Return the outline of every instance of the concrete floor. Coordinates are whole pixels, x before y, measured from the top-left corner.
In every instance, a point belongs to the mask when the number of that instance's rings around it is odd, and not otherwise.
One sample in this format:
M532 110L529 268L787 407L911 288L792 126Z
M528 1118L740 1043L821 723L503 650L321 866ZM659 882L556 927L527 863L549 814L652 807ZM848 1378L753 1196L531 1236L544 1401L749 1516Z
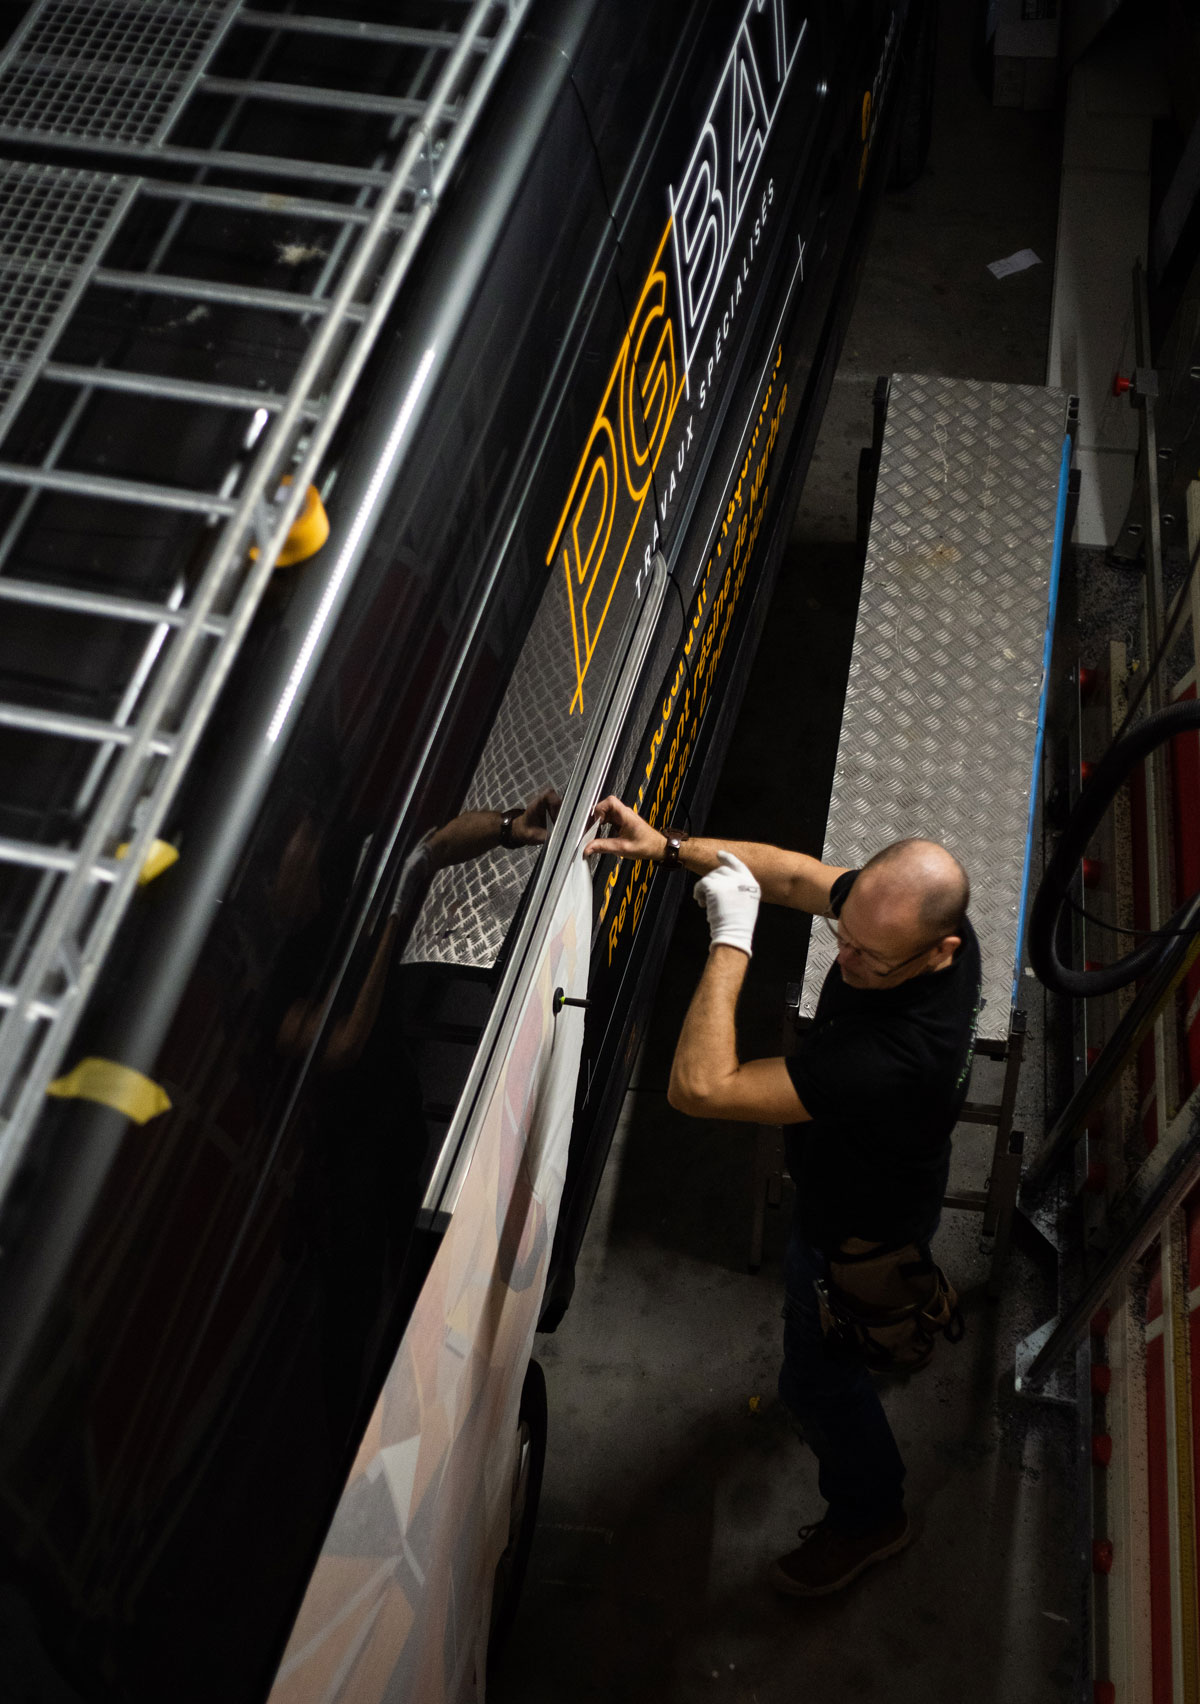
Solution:
M835 1598L809 1605L777 1600L763 1578L770 1557L793 1546L796 1526L821 1515L814 1460L793 1435L775 1393L785 1213L769 1215L767 1254L759 1274L746 1272L750 1219L750 1132L684 1119L665 1104L670 1052L707 947L702 918L686 905L584 1251L573 1305L558 1333L537 1340L550 1391L550 1438L541 1516L523 1603L506 1660L488 1695L499 1704L820 1700L936 1704L1048 1704L1076 1696L1085 1578L1079 1553L1070 1415L1015 1400L1012 1389L1013 1343L1054 1309L1046 1273L1017 1249L1002 1302L987 1303L976 1217L947 1212L935 1250L962 1293L969 1334L908 1386L892 1386L885 1399L905 1458L918 1542ZM970 68L971 7L943 5L935 131L929 172L911 191L885 201L789 554L709 825L820 853L858 595L853 532L857 452L871 437L871 394L877 374L909 370L1040 384L1045 371L1060 160L1060 116L993 110ZM808 919L778 912L761 923L742 1017L746 1053L773 1051L784 982L802 970ZM982 1187L991 1132L964 1129L956 1141L954 1185ZM1037 1048L1024 1071L1021 1117L1032 1139L1041 1129L1045 1087ZM997 282L986 263L1028 246L1046 263ZM808 690L793 693L798 657ZM977 1075L974 1098L991 1097Z

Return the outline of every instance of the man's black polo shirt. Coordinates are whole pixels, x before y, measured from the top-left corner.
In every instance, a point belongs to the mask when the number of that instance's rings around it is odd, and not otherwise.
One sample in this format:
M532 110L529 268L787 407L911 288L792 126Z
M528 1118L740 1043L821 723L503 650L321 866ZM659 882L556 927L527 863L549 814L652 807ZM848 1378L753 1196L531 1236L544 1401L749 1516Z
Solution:
M947 1181L951 1135L966 1096L980 1000L980 952L975 932L967 920L961 946L946 969L913 977L891 988L862 990L846 985L836 960L825 978L813 1022L787 1064L797 1092L812 1121L787 1129L788 1166L797 1188L797 1215L805 1236L828 1249L850 1236L898 1244L928 1236L937 1220ZM831 892L831 910L838 916L858 871L839 877Z

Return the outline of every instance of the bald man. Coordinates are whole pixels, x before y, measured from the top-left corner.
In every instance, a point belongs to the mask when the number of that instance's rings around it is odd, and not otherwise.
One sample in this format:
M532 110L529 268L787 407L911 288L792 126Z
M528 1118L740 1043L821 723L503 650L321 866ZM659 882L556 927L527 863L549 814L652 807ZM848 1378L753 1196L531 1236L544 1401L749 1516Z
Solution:
M796 1186L796 1210L785 1261L784 1354L779 1391L819 1460L819 1489L829 1505L822 1521L800 1530L801 1546L773 1564L772 1583L785 1594L809 1598L839 1590L870 1565L902 1550L912 1535L903 1503L904 1466L866 1364L827 1352L814 1285L828 1276L828 1256L853 1240L887 1249L926 1244L936 1228L947 1180L951 1135L966 1096L980 996L980 949L967 915L970 883L958 860L936 842L910 838L885 847L859 869L834 866L772 846L659 832L616 798L606 798L595 813L610 831L584 848L683 868L702 877L695 893L709 920L711 949L677 1044L668 1093L672 1107L696 1117L785 1125L788 1167ZM760 899L814 913L837 940L837 956L822 985L814 1019L793 1056L745 1061L738 1054L734 1014L749 960Z

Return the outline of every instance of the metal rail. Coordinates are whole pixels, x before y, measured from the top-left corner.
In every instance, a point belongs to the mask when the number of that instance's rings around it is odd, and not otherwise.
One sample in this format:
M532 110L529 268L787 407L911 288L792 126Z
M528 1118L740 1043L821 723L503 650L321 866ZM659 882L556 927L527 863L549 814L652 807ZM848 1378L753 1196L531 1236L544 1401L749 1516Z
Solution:
M25 494L0 546L0 598L153 629L131 675L110 683L119 708L110 721L22 704L0 705L0 726L98 745L97 765L79 797L72 845L4 841L2 862L39 872L40 887L0 988L0 1197L10 1184L99 969L267 584L280 550L528 7L528 0L444 0L447 29L417 32L345 19L304 19L214 0L192 8L170 0L89 6L44 0L32 9L0 58L0 93L6 120L0 135L29 150L113 157L114 170L82 172L72 165L0 166L29 202L31 231L44 210L84 201L97 176L110 185L116 206L82 239L68 220L56 249L30 256L13 251L11 223L0 227L0 295L10 279L56 278L65 301L18 346L4 348L0 371L21 394L4 418L9 430L37 385L78 386L79 398L40 465L0 459L0 482ZM385 156L366 165L280 159L231 146L231 124L205 149L170 142L195 97L232 99L237 107L283 98L276 79L208 77L214 54L242 29L268 32L267 44L290 32L406 47L419 57L408 92L368 106L392 118ZM62 331L80 301L113 288L236 307L274 327L285 313L298 354L287 389L257 390L55 360ZM186 577L163 603L4 573L37 504L64 495L194 517ZM283 291L189 275L169 253L180 224L172 223L145 271L103 265L127 224L151 201L177 201L176 222L193 206L221 205L281 221L281 241L312 220L338 233L316 288ZM179 483L72 468L75 427L96 390L230 411L248 451L235 467L183 472ZM268 178L268 185L156 182L153 174L183 165L231 177ZM131 19L148 19L157 31L142 77L136 46L124 47ZM303 88L304 101L337 112L365 106L341 89ZM358 191L346 205L293 192L294 179ZM18 99L55 76L55 126L46 129L37 100ZM172 30L183 47L172 61Z
M1032 1198L1045 1190L1057 1169L1084 1132L1090 1115L1120 1078L1162 1013L1200 952L1200 933L1189 937L1185 930L1200 929L1200 896L1181 920L1180 932L1123 1015L1105 1047L1050 1130L1025 1180L1025 1193Z
M1160 1233L1164 1236L1164 1263L1170 1219L1200 1177L1200 1089L1193 1092L1184 1107L1170 1120L1166 1097L1177 1078L1176 1044L1168 1005L1200 951L1200 909L1200 894L1178 920L1176 938L1167 940L1160 960L1129 1005L1100 1054L1053 1125L1026 1179L1026 1199L1044 1192L1084 1132L1089 1118L1134 1058L1146 1036L1154 1033L1158 1142L1109 1211L1106 1233L1111 1239L1099 1265L1086 1278L1079 1296L1017 1346L1016 1388L1030 1393L1045 1387L1067 1350L1081 1342L1097 1309ZM1140 396L1140 482L1145 505L1146 564L1142 640L1146 657L1157 656L1164 625L1161 530L1157 468L1158 456L1153 392ZM1167 924L1170 891L1168 777L1162 748L1150 752L1145 765L1151 926L1159 930ZM1138 370L1148 372L1151 353L1145 274L1139 262L1132 273ZM1163 708L1163 684L1156 672L1149 682L1148 701L1152 711Z
M1196 1089L1189 1098L1109 1214L1113 1239L1097 1269L1062 1315L1046 1324L1017 1346L1016 1390L1030 1392L1040 1389L1064 1353L1087 1334L1093 1315L1162 1229L1172 1212L1182 1203L1200 1178L1200 1091Z

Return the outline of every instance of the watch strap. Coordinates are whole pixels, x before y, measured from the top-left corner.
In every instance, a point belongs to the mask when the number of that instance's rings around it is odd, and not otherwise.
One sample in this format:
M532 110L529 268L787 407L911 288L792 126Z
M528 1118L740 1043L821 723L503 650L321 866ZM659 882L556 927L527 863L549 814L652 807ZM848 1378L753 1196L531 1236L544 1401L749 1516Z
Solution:
M682 844L688 837L686 831L672 827L662 830L666 838L666 845L660 861L661 867L668 869L681 869L681 852Z
M514 849L516 845L513 835L513 826L517 817L523 813L524 806L516 806L501 813L501 822L499 840L500 846L509 849Z

